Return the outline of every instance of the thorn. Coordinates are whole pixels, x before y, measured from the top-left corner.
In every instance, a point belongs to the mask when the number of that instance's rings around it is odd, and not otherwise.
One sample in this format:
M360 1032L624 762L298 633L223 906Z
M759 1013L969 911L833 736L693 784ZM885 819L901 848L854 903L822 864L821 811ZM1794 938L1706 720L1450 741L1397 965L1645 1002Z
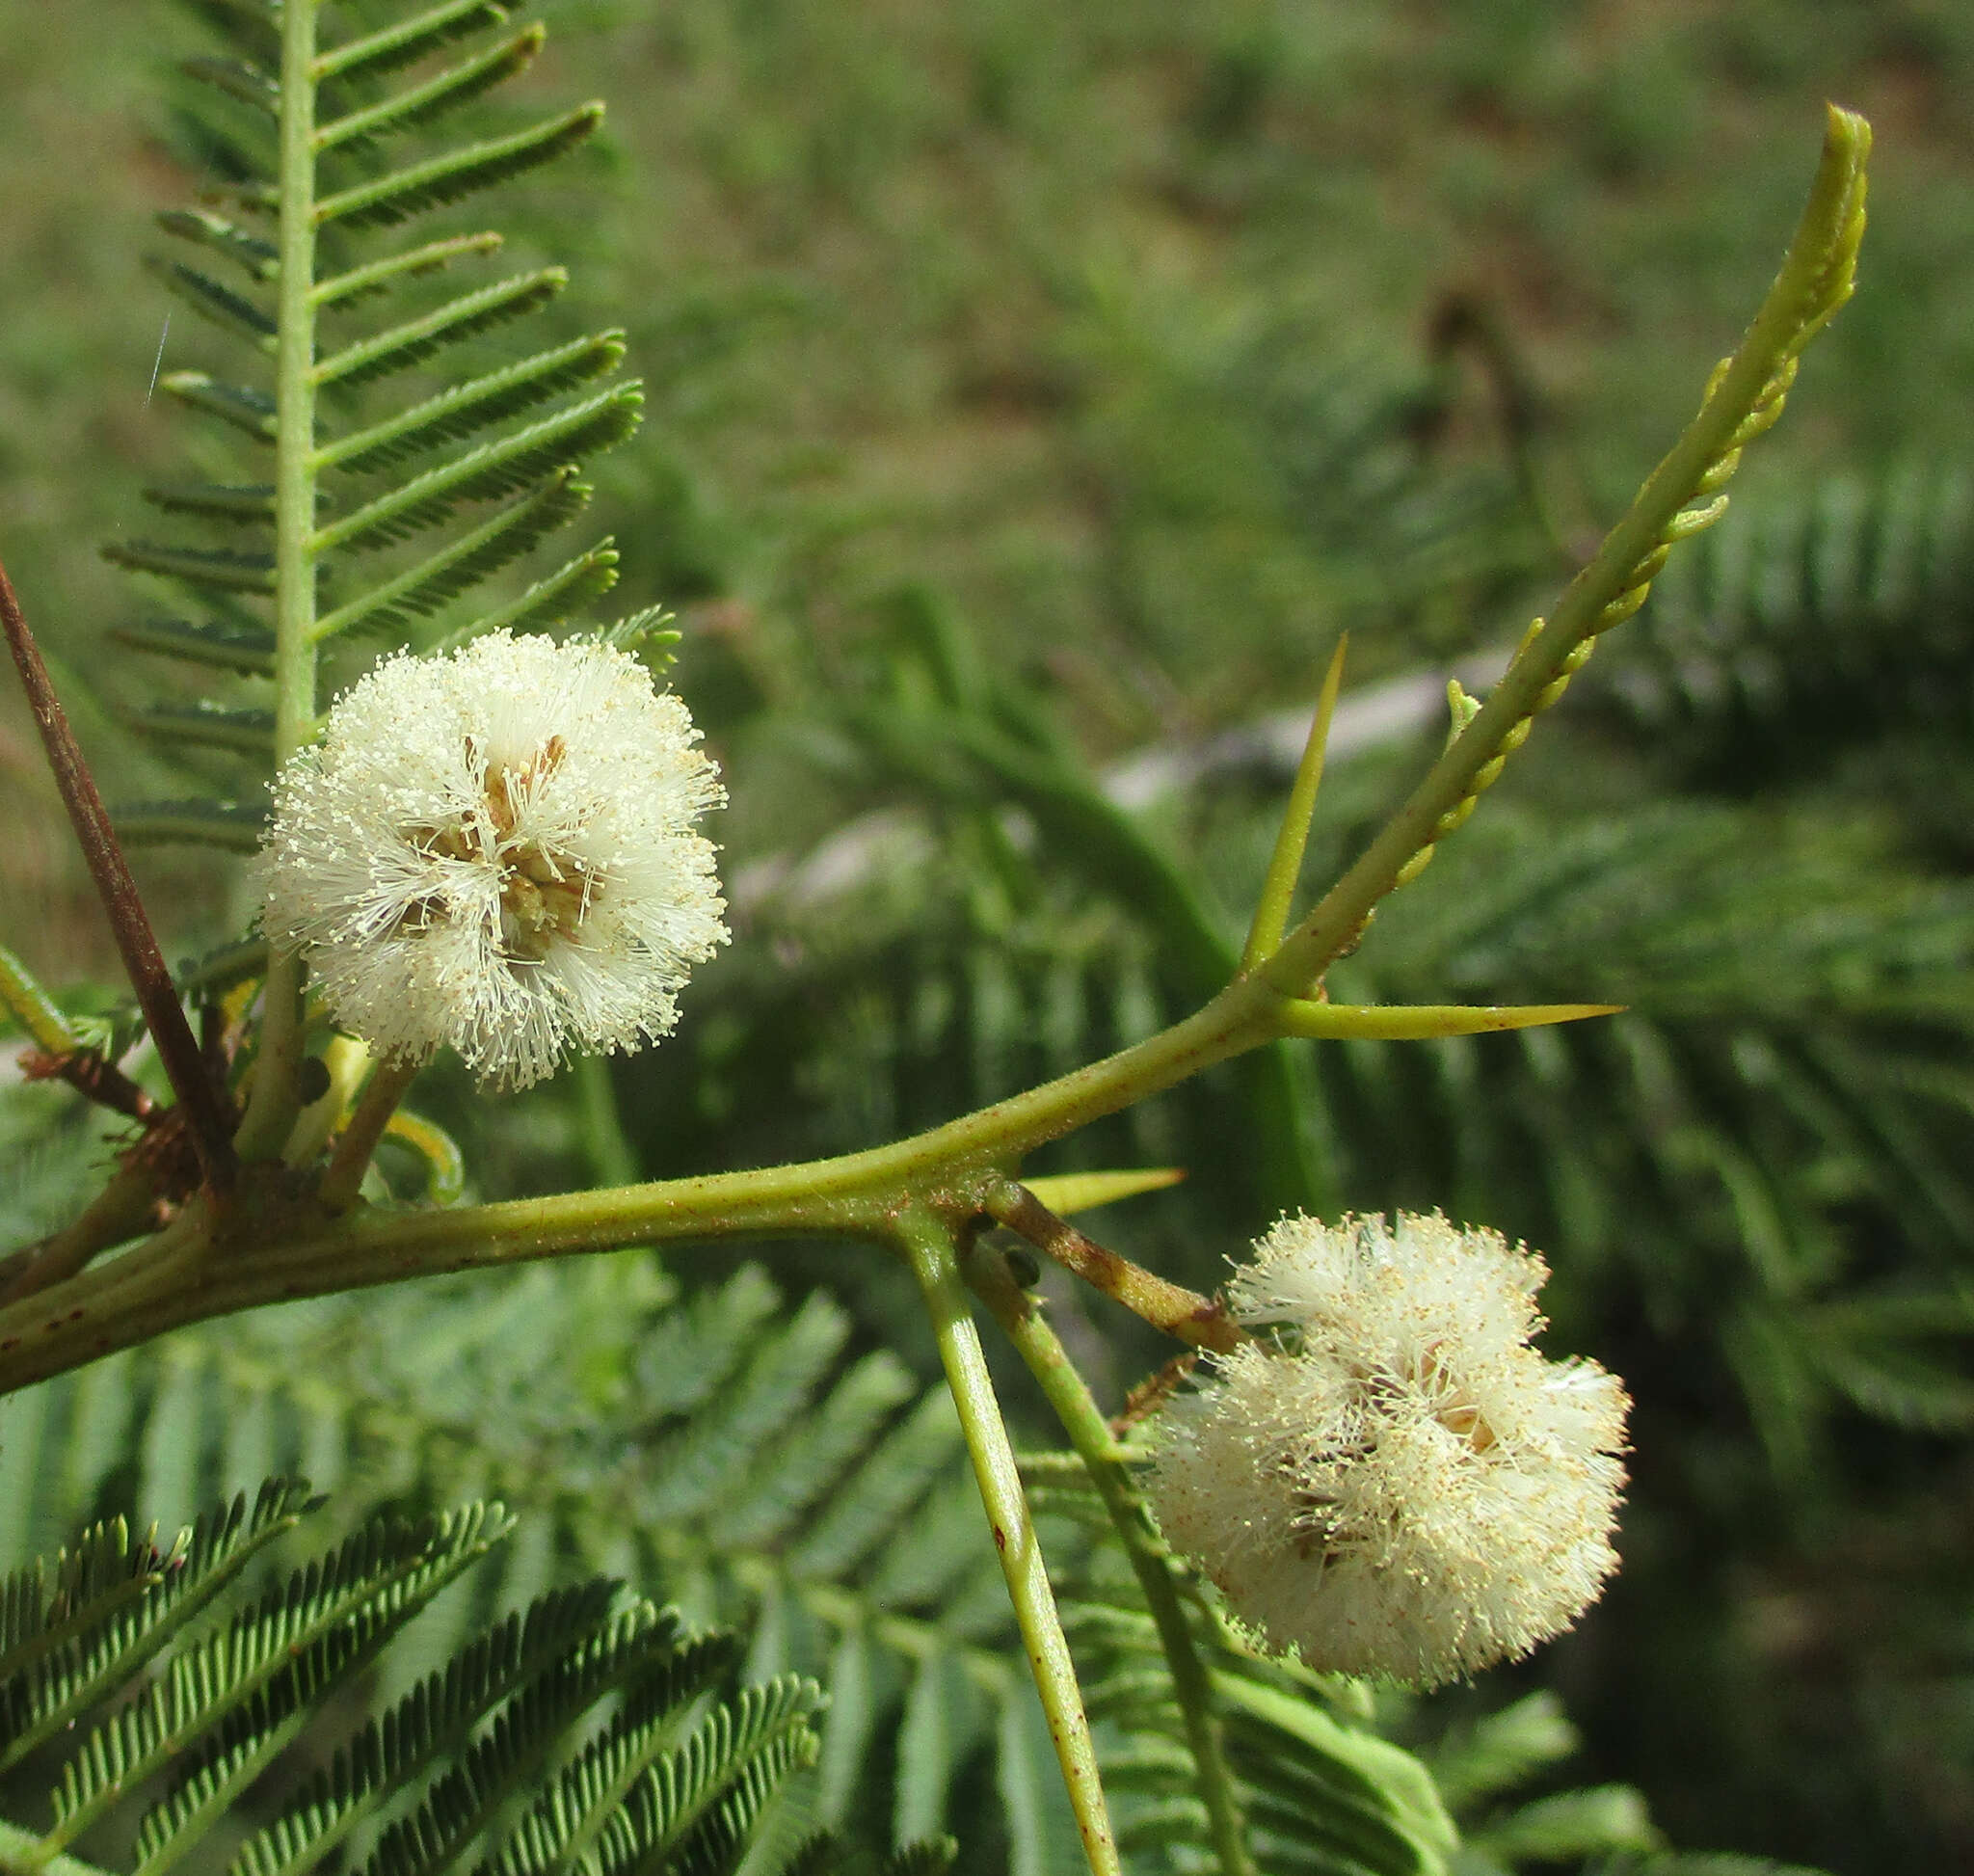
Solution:
M1251 971L1278 949L1286 931L1323 768L1328 735L1340 690L1348 634L1342 634L1332 656L1303 754L1289 797L1241 958L1241 972Z

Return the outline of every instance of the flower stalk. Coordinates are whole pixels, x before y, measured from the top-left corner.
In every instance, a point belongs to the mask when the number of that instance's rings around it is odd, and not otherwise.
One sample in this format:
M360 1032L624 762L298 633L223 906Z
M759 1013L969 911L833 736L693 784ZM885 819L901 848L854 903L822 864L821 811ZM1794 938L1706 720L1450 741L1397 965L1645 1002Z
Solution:
M1215 1300L1164 1279L1100 1245L1044 1206L1031 1191L1011 1180L997 1186L984 1203L989 1215L1094 1287L1164 1332L1199 1348L1228 1351L1241 1339L1238 1327Z
M951 1232L944 1222L925 1214L910 1214L899 1220L900 1236L926 1304L1027 1654L1092 1876L1123 1876L1078 1679L974 1320Z
M1212 1683L1184 1611L1167 1551L1158 1540L1101 1409L1048 1322L1039 1302L1014 1281L1003 1260L983 1245L975 1245L965 1261L966 1278L1016 1347L1055 1412L1104 1504L1147 1602L1170 1672L1194 1767L1196 1789L1209 1818L1210 1833L1222 1876L1255 1876L1236 1788L1226 1755Z
M318 1190L324 1208L338 1213L355 1202L376 1149L419 1069L415 1062L387 1060L376 1065L349 1121L338 1138Z

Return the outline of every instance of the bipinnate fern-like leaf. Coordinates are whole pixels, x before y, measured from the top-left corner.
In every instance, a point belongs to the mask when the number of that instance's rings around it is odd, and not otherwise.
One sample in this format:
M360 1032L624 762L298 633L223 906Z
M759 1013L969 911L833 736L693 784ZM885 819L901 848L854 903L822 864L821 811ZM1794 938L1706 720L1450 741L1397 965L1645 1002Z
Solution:
M482 1870L547 1871L579 1856L600 1870L734 1871L790 1772L815 1757L815 1683L788 1674L724 1699L719 1693L741 1650L732 1632L690 1630L679 1611L626 1596L619 1582L601 1577L536 1595L527 1608L484 1626L324 1759L232 1856L230 1876L296 1876L326 1867L360 1867L370 1876L440 1876L476 1855ZM413 1524L382 1517L291 1575L215 1631L179 1648L86 1738L51 1793L55 1826L38 1838L0 1824L0 1844L37 1867L65 1868L60 1852L130 1794L156 1794L135 1827L133 1872L152 1876L209 1852L210 1835L288 1746L357 1684L407 1621L513 1529L499 1506L478 1505ZM82 1635L145 1615L144 1640L161 1643L258 1548L321 1504L299 1484L278 1480L195 1525L164 1553L116 1521L93 1528L52 1563L18 1568L0 1588L0 1634L16 1679ZM57 1684L41 1704L64 1725L79 1710ZM599 1731L580 1737L588 1717L613 1695L621 1703ZM127 1670L90 1688L88 1705L128 1684ZM502 1824L516 1803L533 1801L515 1831Z
M594 1667L606 1658L614 1667L636 1648L653 1640L669 1646L674 1627L642 1602L612 1618L617 1590L606 1579L597 1579L573 1590L546 1594L523 1614L512 1614L468 1643L445 1667L418 1682L386 1716L366 1723L307 1783L286 1812L242 1847L233 1866L240 1876L280 1876L310 1865L435 1759L463 1746L483 1715L552 1668L567 1677L577 1664L590 1671L589 1685L600 1691L611 1682ZM516 1729L495 1729L503 1744ZM567 1724L566 1708L557 1706L557 1724Z
M480 1506L416 1526L380 1519L321 1560L294 1573L281 1589L237 1615L226 1629L173 1657L162 1675L95 1729L65 1768L54 1795L56 1824L49 1840L66 1846L129 1788L173 1763L181 1770L173 1793L146 1816L138 1832L139 1866L148 1876L176 1859L175 1845L184 1845L298 1733L312 1704L330 1686L352 1675L436 1595L512 1528L502 1509Z
M475 229L367 254L378 236L533 171L587 142L601 121L601 105L579 104L505 134L417 146L536 59L546 28L509 23L509 8L483 0L415 8L338 41L315 43L318 22L243 0L212 0L194 9L224 43L217 55L189 62L183 120L226 186L206 204L164 212L157 224L181 249L149 263L162 286L244 348L238 372L167 371L159 387L180 405L262 446L288 441L268 482L264 456L239 475L160 484L146 496L162 514L223 537L120 541L104 549L117 564L203 601L209 615L130 626L120 638L176 663L208 690L227 673L244 689L141 708L129 718L166 747L226 751L246 764L231 802L150 804L128 817L137 836L238 844L272 762L312 733L316 647L345 632L406 634L416 627L448 643L501 623L536 630L569 627L615 582L617 559L606 541L518 594L461 616L456 603L574 517L587 496L578 465L627 439L640 418L636 385L598 386L622 363L621 333L566 338L365 415L361 395L384 380L441 362L453 348L544 310L569 282L553 264L448 289L446 273L499 249L498 233ZM366 559L439 527L454 537L419 555ZM281 72L301 69L294 45L306 47L307 96L283 97ZM305 293L283 278L283 255L312 268ZM276 680L272 713L253 688L264 676ZM299 424L313 447L297 453L290 433ZM361 315L373 300L393 308L380 320Z
M743 1690L734 1702L715 1708L680 1745L666 1749L676 1729L672 1716L634 1704L565 1769L489 1865L489 1876L550 1876L550 1872L585 1865L613 1876L644 1870L732 1867L766 1800L788 1772L814 1755L816 1741L809 1723L821 1703L814 1682L791 1675Z
M9 1650L19 1649L20 1659L0 1690L0 1769L12 1764L125 1682L213 1600L253 1558L314 1508L304 1486L276 1479L263 1487L250 1505L244 1494L195 1523L168 1551L169 1564L135 1600L116 1593L93 1621L80 1621L83 1611L54 1602L42 1604L42 1648L34 1647L27 1612L34 1595L33 1575L10 1579L10 1598L20 1624Z
M432 1758L456 1749L483 1714L505 1700L495 1719L426 1790L416 1809L384 1828L364 1866L368 1876L409 1876L448 1866L491 1825L506 1803L535 1791L581 1715L611 1691L631 1685L631 1704L663 1724L730 1668L738 1650L731 1634L688 1635L677 1612L638 1600L617 1610L614 1585L600 1577L579 1593L582 1608L539 1596L519 1636L513 1617L455 1657L442 1687L436 1677L415 1687L395 1709L396 1727L379 1737L374 1724L342 1751L326 1792L319 1783L278 1826L241 1852L236 1876L279 1876L307 1867Z

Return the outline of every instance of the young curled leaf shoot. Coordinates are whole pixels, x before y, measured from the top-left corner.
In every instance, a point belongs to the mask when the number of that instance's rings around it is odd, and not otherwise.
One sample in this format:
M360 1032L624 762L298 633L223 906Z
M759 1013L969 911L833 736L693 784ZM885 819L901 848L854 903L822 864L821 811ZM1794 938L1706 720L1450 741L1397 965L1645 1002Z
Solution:
M1558 701L1602 633L1638 612L1675 544L1712 525L1727 506L1722 488L1737 469L1744 448L1778 419L1804 347L1851 296L1864 224L1870 125L1857 114L1830 106L1822 156L1805 208L1778 273L1739 348L1711 374L1700 410L1563 596L1552 616L1532 626L1507 671L1400 811L1297 928L1256 968L1267 983L1291 998L1308 997L1331 963L1356 943L1379 899L1423 871L1438 843L1460 826L1541 713Z

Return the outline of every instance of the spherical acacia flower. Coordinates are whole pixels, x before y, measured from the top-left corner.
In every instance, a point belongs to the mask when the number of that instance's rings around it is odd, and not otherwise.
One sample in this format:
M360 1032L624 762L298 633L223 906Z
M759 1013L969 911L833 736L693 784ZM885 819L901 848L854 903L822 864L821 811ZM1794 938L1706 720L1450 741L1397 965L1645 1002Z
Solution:
M1540 1260L1487 1229L1456 1229L1441 1216L1347 1219L1335 1226L1296 1216L1278 1222L1229 1286L1230 1307L1257 1338L1219 1357L1200 1389L1172 1401L1158 1419L1149 1494L1164 1533L1221 1587L1235 1612L1277 1648L1295 1648L1311 1668L1434 1684L1524 1652L1571 1624L1617 1564L1610 1540L1624 1476L1620 1461L1627 1399L1618 1380L1588 1360L1550 1362L1528 1345L1542 1325L1533 1299L1548 1273Z
M393 656L359 682L332 707L321 741L294 756L279 776L261 864L268 938L306 956L314 986L337 1022L388 1059L416 1061L451 1045L487 1085L521 1087L551 1072L570 1043L589 1051L632 1050L670 1032L685 975L726 938L712 847L692 823L725 797L683 703L655 691L644 666L607 644L494 632L440 657Z

